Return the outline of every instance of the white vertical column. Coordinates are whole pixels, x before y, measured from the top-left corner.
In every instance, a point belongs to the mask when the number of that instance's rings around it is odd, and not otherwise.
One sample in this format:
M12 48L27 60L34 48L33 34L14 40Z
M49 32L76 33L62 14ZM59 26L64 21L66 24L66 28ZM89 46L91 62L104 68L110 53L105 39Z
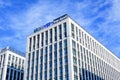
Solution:
M2 73L4 73L3 68L4 70L4 66L3 62L4 56L3 55L5 54L2 54L2 59L1 63L2 67L1 68L1 75L0 75L2 80L4 80L4 77L2 76L6 76Z
M59 26L57 26L57 79L59 80Z
M31 38L31 52L27 54L30 54L30 60L29 73L29 80L31 78L32 70L31 72L32 62L32 58L33 46L33 35Z
M4 67L3 72L3 77L4 79L3 80L7 79L6 78L7 69L8 59L8 54L6 54L7 52L6 50L5 57L4 58L3 69Z
M68 23L67 31L68 33L68 39L67 37L68 41L67 43L68 45L68 64L69 76L69 80L73 80L74 78L73 65L73 59L72 48L72 44L71 31L71 22L69 18Z
M45 63L44 59L45 57L45 53L44 55L45 51L45 32L43 32L43 36L44 34L43 39L43 57L42 55L43 59L42 62L43 60L42 65L42 80L44 80L45 77L44 76L45 67L44 69L45 65L43 64Z
M41 47L41 33L39 33L39 56L38 60L39 58L38 63L38 80L40 79L40 74L39 76L40 72L40 62L41 50L40 51Z
M64 44L63 46L64 42L64 31L63 27L64 27L62 22L61 26L62 34L62 77L63 79L65 74L64 71Z
M54 39L55 34L54 36L55 31L54 30L54 26L52 29L52 80L54 80L54 41L55 37Z
M29 46L30 41L28 40L31 38L27 37L27 41L26 48L26 55L25 59L26 57L24 64L25 62L24 67L24 80L28 79L27 78L27 70L28 64L28 60L29 48L30 44Z
M79 43L78 45L76 41L76 51L77 55L76 53L77 57L76 55L77 61L77 72L78 80L80 80L79 75L79 59L78 55L79 47Z
M37 38L38 40L37 35L35 35L35 44L34 57L34 71L32 72L34 72L33 76L33 80L35 80L35 76L36 78L35 74L36 76L36 53L37 51L35 50L38 50L37 45Z
M62 67L63 71L62 69L63 72L62 77L63 75L63 80L65 79L65 64L64 53L65 55L64 50L65 46L64 45L64 38L65 40L64 34L65 30L64 32L64 23L62 23ZM66 26L66 28L67 28L67 27Z
M50 39L49 37L50 33L49 35L50 31L48 29L48 43L47 48L48 46L47 58L47 80L49 79L49 45Z

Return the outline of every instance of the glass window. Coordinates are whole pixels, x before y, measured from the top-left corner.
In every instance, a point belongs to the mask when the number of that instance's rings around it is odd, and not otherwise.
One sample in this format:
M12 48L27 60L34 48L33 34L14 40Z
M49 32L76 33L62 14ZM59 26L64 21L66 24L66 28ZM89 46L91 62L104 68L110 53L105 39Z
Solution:
M74 76L74 80L78 80L78 76ZM83 78L83 80L84 80L84 79Z
M59 56L62 57L62 49L60 49L59 52Z
M52 53L50 53L49 56L49 60L52 61Z
M28 69L30 66L30 53L28 53Z
M57 60L58 59L54 60L54 69L56 67L57 69Z
M49 70L50 73L49 74L50 78L52 78L52 69Z
M67 37L67 32L66 23L67 22L63 23L64 27L64 37Z
M77 73L77 68L78 67L74 66L74 72Z
M55 37L55 41L57 41L57 27L55 27L54 29L55 35L54 33Z
M34 35L33 40L33 49L35 50L36 38L35 40L36 37Z
M75 36L73 32L72 34L72 38L75 38Z
M78 28L76 26L76 35L78 35Z
M59 48L62 48L62 41L60 41L59 44Z
M59 33L62 34L62 27L60 23L59 28Z
M29 51L31 51L31 50L32 38L30 38L29 41Z
M22 74L21 72L21 80L23 80L24 76L23 72ZM14 74L16 74L15 72Z
M47 55L48 51L48 47L45 47L45 52Z
M65 80L69 80L69 77L67 76L65 76Z
M67 48L64 48L64 53L66 56L68 52Z
M71 29L74 33L74 24L71 23Z
M39 41L40 37L38 33L37 38L37 48L39 48Z
M64 47L67 47L67 40L68 39L64 40Z
M66 65L68 62L68 56L64 56L66 57L64 58Z
M36 53L36 58L39 58L39 50L37 50Z
M62 27L60 23L59 28L59 39L62 39Z
M55 51L54 54L54 59L57 59L57 51Z
M73 57L73 63L77 64L77 58L75 57Z
M43 54L43 48L41 48L41 57Z
M62 58L59 58L60 66L62 66Z
M41 44L42 48L43 47L44 35L44 33L42 33Z
M32 61L34 58L34 51L32 54ZM20 60L21 62L21 59Z
M46 41L45 42L47 46L48 44L48 31L46 31Z
M67 22L63 23L64 27L64 32L67 32L66 23Z
M73 52L73 55L76 56L76 51L73 47L73 51L72 49Z
M8 80L9 76L10 69L8 68L7 67L6 79L7 80Z
M62 34L59 34L59 39L62 39Z
M61 67L59 68L60 72L61 77L63 73L63 68Z
M75 49L76 47L76 42L72 40L72 45Z
M13 77L14 76L10 75L10 80L14 79L13 78ZM13 70L12 68L10 74L14 74L13 73ZM19 74L18 75L19 77Z
M57 51L57 43L55 43L54 46L54 51Z
M50 29L50 43L52 43L52 29Z
M51 54L52 50L52 45L50 45L49 47L49 51Z

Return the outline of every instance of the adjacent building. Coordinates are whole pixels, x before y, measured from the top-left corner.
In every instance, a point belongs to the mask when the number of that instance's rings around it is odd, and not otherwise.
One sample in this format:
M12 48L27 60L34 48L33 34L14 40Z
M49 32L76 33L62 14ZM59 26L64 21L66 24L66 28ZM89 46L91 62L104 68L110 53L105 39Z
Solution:
M118 58L109 50L99 42L87 32L78 24L71 18L66 14L56 19L55 19L51 22L34 30L34 33L28 36L27 40L27 44L26 63L26 68L24 80L120 80L120 59Z
M23 80L24 74L24 67L25 57L22 55L20 54L22 53L10 47L7 47L3 49L0 51L0 80Z

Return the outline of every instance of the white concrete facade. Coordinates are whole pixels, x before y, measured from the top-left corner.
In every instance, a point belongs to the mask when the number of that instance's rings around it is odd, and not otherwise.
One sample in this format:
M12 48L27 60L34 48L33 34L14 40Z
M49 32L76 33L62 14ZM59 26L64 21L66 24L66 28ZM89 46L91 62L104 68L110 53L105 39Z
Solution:
M25 57L19 54L18 55L18 51L17 53L16 50L10 47L7 47L3 49L0 51L0 80L23 80L24 74L24 67Z
M46 28L42 28L36 32L27 37L27 44L26 63L26 68L24 80L119 80L120 78L120 59L118 58L111 52L106 48L99 42L94 38L79 25L74 21L67 15L63 16L53 20L53 24Z

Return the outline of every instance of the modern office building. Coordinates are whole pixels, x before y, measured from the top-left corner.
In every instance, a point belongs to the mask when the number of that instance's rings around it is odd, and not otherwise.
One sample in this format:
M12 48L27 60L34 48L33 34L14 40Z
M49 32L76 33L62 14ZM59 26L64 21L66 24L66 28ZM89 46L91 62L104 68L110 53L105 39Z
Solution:
M23 55L19 55L22 54L18 51L10 47L7 47L3 49L0 51L0 80L23 80L24 74L24 67L25 57Z
M27 44L26 63L26 68L24 80L120 80L120 59L115 56L112 52L105 47L87 32L78 24L71 18L66 14L52 21L53 22L48 23L45 25L34 30L34 33L28 36L27 40Z

